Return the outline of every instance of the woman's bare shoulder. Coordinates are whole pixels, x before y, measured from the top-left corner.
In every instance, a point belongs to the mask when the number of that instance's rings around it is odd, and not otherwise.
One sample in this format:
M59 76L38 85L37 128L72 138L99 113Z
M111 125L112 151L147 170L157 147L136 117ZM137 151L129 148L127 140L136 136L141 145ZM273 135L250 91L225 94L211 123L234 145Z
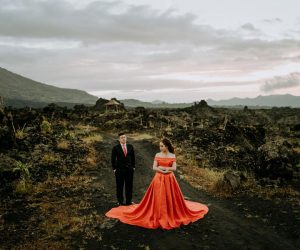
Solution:
M160 152L156 153L155 157L167 158L171 157L169 158L173 158L176 157L175 154L174 154L170 152L166 155L164 155Z

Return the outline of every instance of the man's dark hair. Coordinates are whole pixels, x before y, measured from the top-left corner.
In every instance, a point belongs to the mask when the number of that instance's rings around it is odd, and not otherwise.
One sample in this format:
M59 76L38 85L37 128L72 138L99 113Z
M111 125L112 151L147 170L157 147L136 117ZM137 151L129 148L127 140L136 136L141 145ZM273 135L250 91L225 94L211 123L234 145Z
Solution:
M120 132L118 135L120 138L121 135L125 135L125 133L124 132Z

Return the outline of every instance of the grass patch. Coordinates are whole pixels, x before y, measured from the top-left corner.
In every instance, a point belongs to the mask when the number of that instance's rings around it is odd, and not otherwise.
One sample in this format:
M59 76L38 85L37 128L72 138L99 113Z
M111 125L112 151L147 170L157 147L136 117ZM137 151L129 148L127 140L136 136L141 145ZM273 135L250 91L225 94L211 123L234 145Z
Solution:
M31 192L31 186L32 188L30 177L29 166L28 164L18 161L16 162L16 166L13 170L15 173L16 171L20 172L20 179L18 180L17 181L15 185L15 192L20 193L29 193L30 190Z
M61 150L68 150L70 145L69 146L69 142L66 140L62 140L57 143L57 148Z
M89 153L86 157L86 163L87 163L89 167L96 167L97 165L97 158L99 154L99 153L96 152L95 148L91 147L90 149L89 147Z
M91 132L98 131L99 128L94 126L81 124L79 123L80 124L76 124L75 127L76 129L81 130L88 132Z
M153 136L151 134L145 133L131 133L127 135L129 136L127 137L130 137L130 139L137 140L145 140L143 139L148 140L153 139Z
M300 154L300 147L295 147L297 148L293 148L294 151Z
M43 249L47 246L51 249L69 249L68 246L76 244L77 236L80 235L82 241L83 240L93 239L98 241L102 239L102 235L99 232L99 228L105 221L105 216L97 212L91 202L92 193L88 191L99 187L99 183L93 183L94 177L74 175L59 179L50 177L45 182L34 185L32 194L28 198L32 207L38 209L38 213L37 220L42 219L38 225L39 231L43 233L36 239L32 240L31 244L21 246L16 249L32 249L29 245L36 246L44 245ZM103 188L100 184L100 193ZM56 238L60 238L59 242L57 242Z
M59 241L54 242L54 241L51 242L50 243L48 238L44 238L40 239L37 239L30 242L25 243L20 246L16 246L12 249L20 250L37 249L57 250L58 250L65 249L63 250L73 249L65 243L63 242L57 242Z
M58 161L59 161L59 155L55 154L56 153L48 152L50 153L45 153L42 158L41 161L44 164L49 165L54 163Z
M103 137L99 134L91 134L93 135L89 135L87 136L82 138L83 141L88 144L96 142L103 141Z
M41 124L40 127L41 129L41 133L44 134L51 134L53 133L52 124L44 118L44 119Z
M196 188L204 190L211 193L215 190L215 187L225 172L225 170L216 170L208 168L204 168L184 162L184 160L180 160L180 156L177 156L177 161L181 168L179 171L182 173L180 177L184 179L187 181L193 186Z
M277 196L282 197L287 197L289 202L300 206L300 192L296 190L290 186L284 187L280 187L262 186L257 183L254 176L251 172L243 172L246 178L246 180L242 182L240 187L235 191L225 188L221 185L223 176L227 170L215 169L206 167L202 167L198 166L193 159L189 159L185 154L181 154L177 156L177 162L180 167L178 170L180 174L180 178L182 178L196 188L207 192L215 196L222 197L231 197L239 193L242 193L258 197L265 199L272 199Z

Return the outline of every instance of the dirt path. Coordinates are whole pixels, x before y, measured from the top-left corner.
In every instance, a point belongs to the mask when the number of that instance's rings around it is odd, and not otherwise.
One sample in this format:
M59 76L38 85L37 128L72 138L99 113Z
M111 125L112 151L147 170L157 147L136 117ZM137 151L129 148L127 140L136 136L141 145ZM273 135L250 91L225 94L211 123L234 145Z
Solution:
M205 218L186 226L171 230L156 229L156 230L142 228L125 224L108 218L101 228L102 241L91 241L87 242L87 249L178 249L297 249L300 240L289 239L285 234L281 234L268 225L264 225L261 218L253 217L245 217L246 212L242 213L236 208L239 201L232 199L217 199L195 189L185 182L177 177L180 186L186 198L209 205L209 212ZM134 179L134 193L133 198L135 202L139 202L143 196L154 175L152 168L153 158L158 149L146 140L130 140L129 136L129 141L134 145L137 164ZM99 214L103 214L111 208L116 203L115 194L115 181L109 160L111 149L114 144L114 138L108 134L104 136L104 141L97 145L97 150L105 151L107 167L103 168L100 173L90 173L97 177L96 182L101 182L104 186L106 193L107 201L103 201L102 196L94 195L94 204Z

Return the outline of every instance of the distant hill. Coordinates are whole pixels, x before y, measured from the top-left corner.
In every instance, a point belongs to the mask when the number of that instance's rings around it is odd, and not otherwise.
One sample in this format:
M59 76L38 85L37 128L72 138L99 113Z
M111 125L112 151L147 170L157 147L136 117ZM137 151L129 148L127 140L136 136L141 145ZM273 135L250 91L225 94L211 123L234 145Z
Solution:
M122 99L124 100L119 100L127 107L137 107L142 106L146 108L183 108L188 107L192 105L192 103L168 103L163 101L157 100L150 102L141 101L136 99Z
M5 106L11 106L17 108L29 107L36 108L42 108L50 104L48 103L50 102L39 102L26 100L12 99L4 98ZM57 105L63 107L72 108L76 105L82 105L82 104L86 106L92 106L95 104L77 103L59 102L53 102Z
M98 98L98 97L91 95L84 91L75 89L61 88L53 86L38 82L14 73L0 67L0 96L4 97L4 102L6 106L10 106L9 105L18 107L27 105L35 107L44 106L50 103L63 104L68 104L65 106L73 106L71 104L95 104Z
M212 106L216 105L217 106L235 106L240 105L245 106L249 106L256 107L254 106L275 107L288 107L286 106L295 107L300 107L300 96L296 96L288 94L283 94L285 95L274 95L262 96L260 95L254 98L237 98L237 97L226 100L215 101L215 100L209 99L208 98L207 103Z
M38 82L14 73L0 67L0 96L4 98L4 104L7 106L22 107L26 106L37 107L43 107L50 103L54 103L63 106L71 107L77 104L94 105L99 98L84 91L75 89L61 88ZM300 107L300 96L286 94L284 95L280 95L258 96L254 98L233 98L226 100L220 100L218 101L210 99L206 100L209 106L216 106L242 108L247 105L250 108L255 108L286 107ZM127 107L135 107L142 106L146 108L183 108L191 106L195 103L194 102L186 103L170 103L160 100L155 100L151 102L147 102L134 99L124 99L120 101Z
M300 107L300 96L296 96L288 94L284 95L280 95L258 96L254 98L234 98L226 100L220 100L218 101L210 99L206 100L209 106L216 106L229 107L242 108L247 105L250 108L257 108L286 107L288 106L293 107ZM151 102L146 102L134 99L125 99L120 101L128 107L133 107L142 106L150 108L183 108L191 106L195 103L194 102L188 103L168 103L160 100L156 100Z

